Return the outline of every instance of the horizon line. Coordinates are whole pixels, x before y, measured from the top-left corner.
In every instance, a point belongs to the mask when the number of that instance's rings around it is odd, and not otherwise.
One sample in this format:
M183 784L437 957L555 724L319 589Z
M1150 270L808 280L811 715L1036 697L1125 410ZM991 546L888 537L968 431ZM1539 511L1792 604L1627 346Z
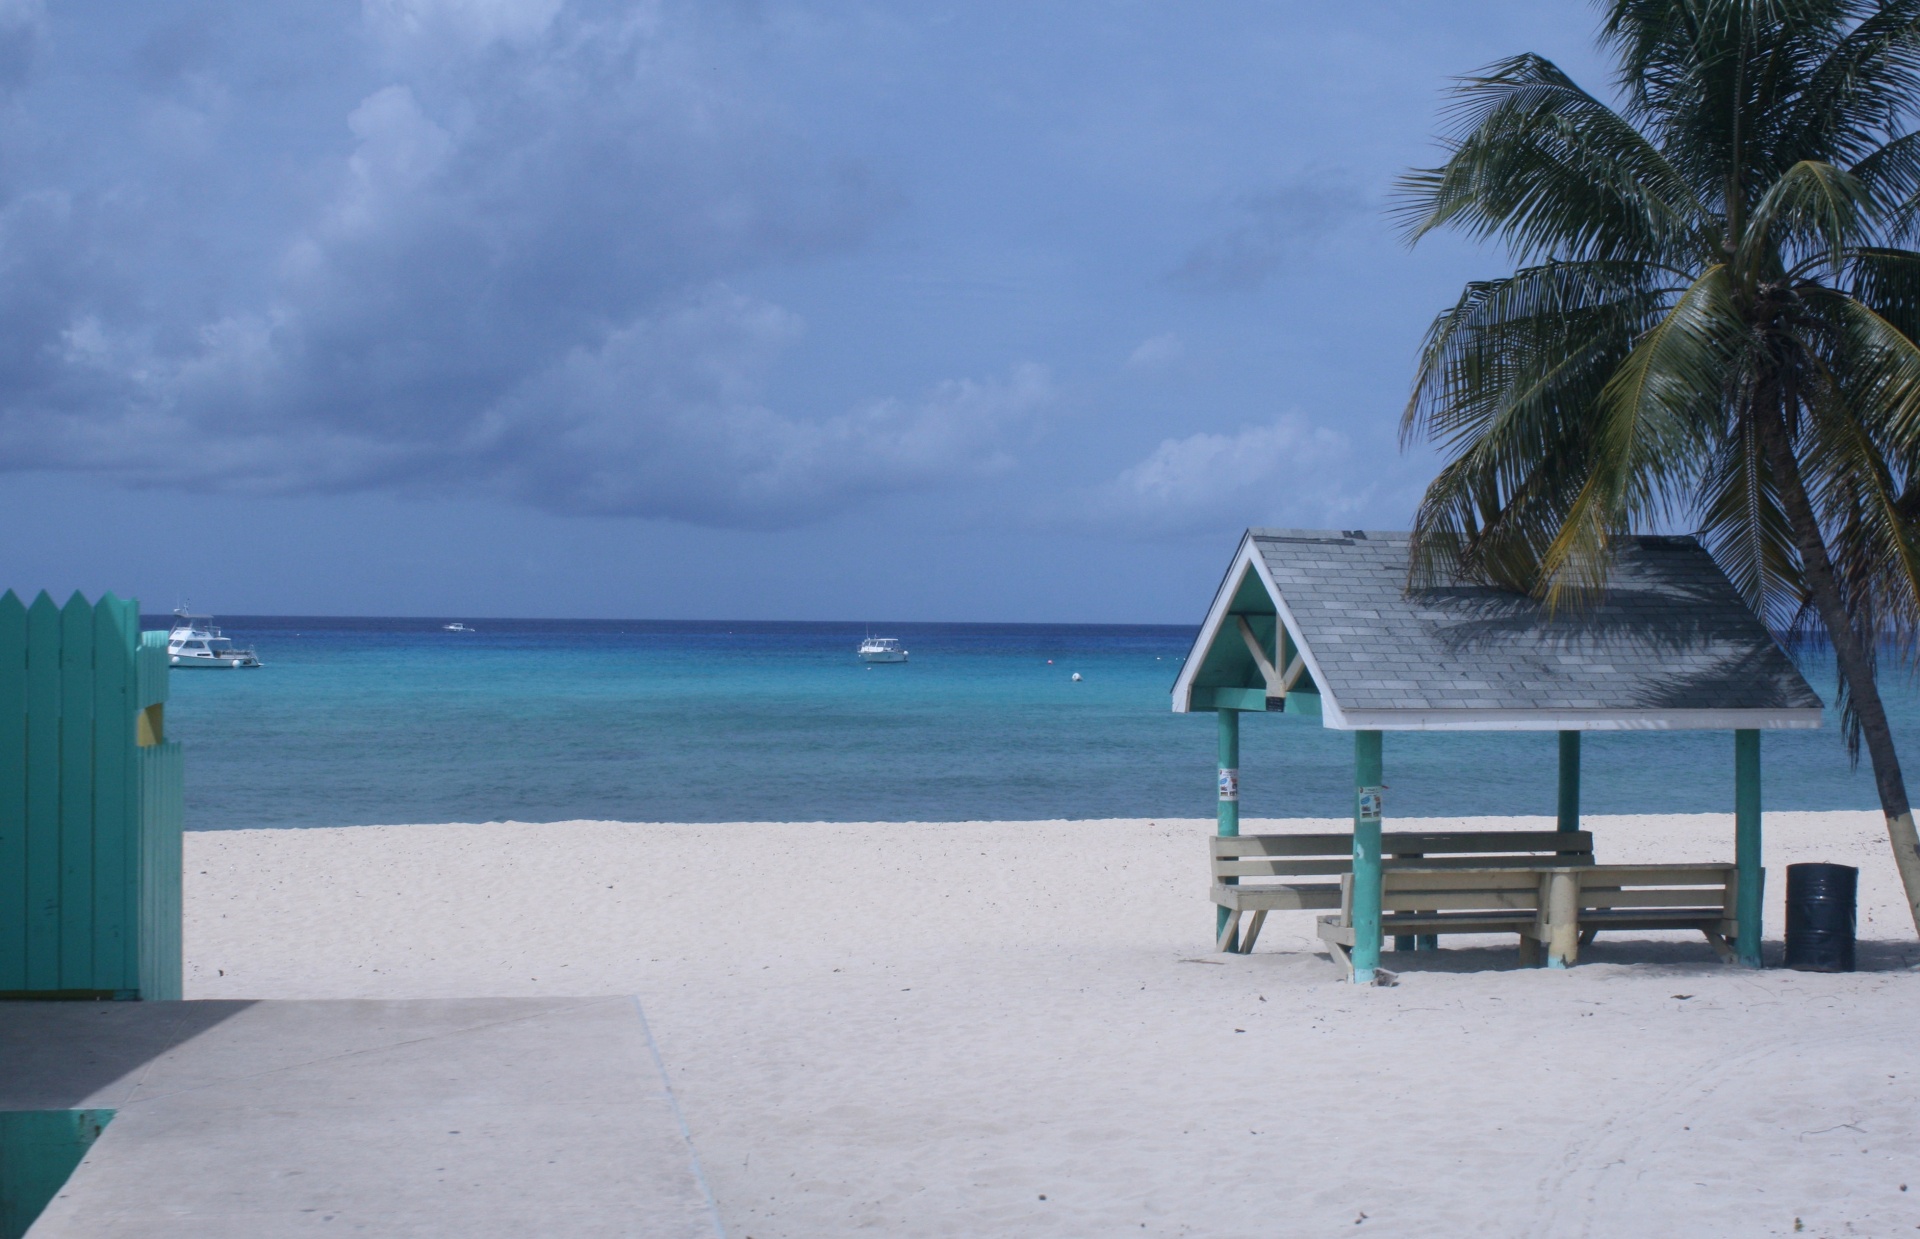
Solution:
M248 620L293 621L297 620L334 621L482 622L500 624L574 623L613 624L790 625L857 627L863 628L929 626L1027 627L1031 628L1074 627L1199 629L1198 622L1111 621L941 620L912 620L778 619L551 616L489 616L470 612L435 614L357 614L225 612L212 617L224 624ZM139 619L163 621L173 618L173 612L142 611Z

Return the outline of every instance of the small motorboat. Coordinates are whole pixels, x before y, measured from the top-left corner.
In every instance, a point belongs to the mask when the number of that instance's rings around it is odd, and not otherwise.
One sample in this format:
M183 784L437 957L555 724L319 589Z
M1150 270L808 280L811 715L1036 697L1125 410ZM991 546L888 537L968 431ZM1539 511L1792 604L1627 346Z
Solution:
M456 621L443 625L443 630L448 632L467 633L477 632L477 630L464 624L464 623Z
M897 638L867 636L858 649L858 655L864 661L871 663L903 663L908 661L908 651L901 648Z
M213 624L211 616L191 615L184 608L174 611L175 621L169 633L168 648L170 666L182 669L237 669L258 668L263 666L253 649L233 648L231 639L224 636Z

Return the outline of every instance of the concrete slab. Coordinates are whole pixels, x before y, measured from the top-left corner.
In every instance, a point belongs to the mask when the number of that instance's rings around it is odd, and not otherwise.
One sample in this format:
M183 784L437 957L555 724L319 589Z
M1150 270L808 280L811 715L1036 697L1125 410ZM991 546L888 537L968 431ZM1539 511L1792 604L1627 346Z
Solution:
M29 1239L221 1239L353 1232L398 1236L657 1236L663 1239L717 1239L719 1223L633 999L621 998L129 1003L0 1003L0 1109L106 1107L118 1114L32 1230Z

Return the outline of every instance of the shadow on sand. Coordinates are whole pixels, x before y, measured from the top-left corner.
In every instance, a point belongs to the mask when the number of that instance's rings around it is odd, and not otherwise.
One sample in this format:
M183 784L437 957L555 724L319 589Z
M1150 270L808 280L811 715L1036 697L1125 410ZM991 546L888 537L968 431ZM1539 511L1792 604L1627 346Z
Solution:
M1699 938L1664 940L1602 937L1581 950L1577 967L1604 964L1648 966L1668 971L1713 972L1727 968ZM1394 973L1464 973L1524 970L1514 946L1490 944L1482 946L1444 946L1436 951L1382 951L1380 966ZM1895 973L1920 969L1920 942L1872 940L1857 943L1856 970L1863 973ZM1766 969L1784 968L1785 942L1771 939L1762 945ZM1314 957L1331 965L1331 960L1322 953Z

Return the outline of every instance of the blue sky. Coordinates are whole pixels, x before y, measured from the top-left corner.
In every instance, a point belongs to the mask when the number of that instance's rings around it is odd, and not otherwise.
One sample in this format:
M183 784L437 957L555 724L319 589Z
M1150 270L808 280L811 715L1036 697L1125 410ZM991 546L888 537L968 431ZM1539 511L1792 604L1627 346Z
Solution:
M1592 8L1565 0L1472 3L996 2L410 0L42 4L0 0L0 577L13 588L132 592L152 611L185 600L217 612L1133 622L1194 621L1246 524L1404 527L1433 460L1398 447L1397 426L1421 329L1469 277L1499 271L1503 255L1444 238L1408 250L1385 213L1395 176L1432 159L1446 80L1523 49L1546 54L1601 91Z

